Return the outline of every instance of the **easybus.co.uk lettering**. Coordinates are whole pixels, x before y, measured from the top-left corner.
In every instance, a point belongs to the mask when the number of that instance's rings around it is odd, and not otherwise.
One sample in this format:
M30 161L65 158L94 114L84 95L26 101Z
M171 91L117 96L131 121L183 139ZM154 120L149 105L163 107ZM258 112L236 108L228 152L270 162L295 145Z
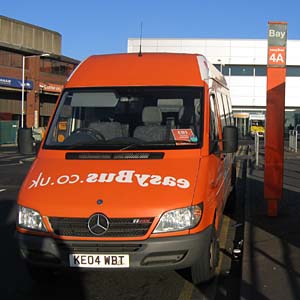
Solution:
M60 184L58 185L67 184L74 184L78 182L80 178L79 175L74 174L72 175L63 175L59 177L54 181L51 181L51 177L43 177L43 173L41 171L37 179L32 180L32 182L28 189L34 188L48 186L46 185L51 185ZM82 184L85 181L81 181Z
M49 176L44 176L42 172L40 172L37 178L32 180L32 182L28 188L29 189L47 186L70 184L83 183L111 183L115 182L118 183L137 184L141 187L147 187L151 185L159 185L171 187L176 187L186 189L190 187L190 183L187 179L183 178L176 178L172 176L165 176L146 174L139 174L132 170L122 170L117 173L89 173L84 180L80 179L80 176L76 174L66 175L62 175L55 179L53 179Z

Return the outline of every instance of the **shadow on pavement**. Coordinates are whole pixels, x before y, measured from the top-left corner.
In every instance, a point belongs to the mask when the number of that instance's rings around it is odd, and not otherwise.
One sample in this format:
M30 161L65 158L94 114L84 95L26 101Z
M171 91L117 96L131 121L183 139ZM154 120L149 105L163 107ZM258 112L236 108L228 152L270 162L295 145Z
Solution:
M9 188L1 193L0 206L0 234L1 238L0 257L1 264L0 273L1 282L0 283L0 299L7 300L16 300L20 299L24 300L53 299L85 299L82 286L81 287L82 278L76 274L58 277L54 285L48 283L44 285L37 283L31 279L25 262L21 258L17 241L15 237L15 225L17 213L17 206L16 201L19 187L30 165L23 167L18 167L19 176L15 178L6 174L7 179L1 176L1 184L3 187L6 182L10 183Z
M270 299L274 300L279 299L300 299L300 171L300 160L289 161L285 160L283 199L279 202L278 217L267 217L267 203L264 199L263 170L256 169L251 169L248 175L247 182L247 192L245 213L245 242L243 264L242 299L253 299L258 300Z

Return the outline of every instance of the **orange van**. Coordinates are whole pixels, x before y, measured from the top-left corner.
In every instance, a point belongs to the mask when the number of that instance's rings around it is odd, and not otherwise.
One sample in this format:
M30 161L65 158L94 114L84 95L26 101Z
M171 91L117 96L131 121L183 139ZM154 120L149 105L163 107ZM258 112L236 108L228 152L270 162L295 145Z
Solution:
M48 279L58 268L81 269L136 269L153 270L157 269L188 270L194 283L206 281L213 277L218 261L218 239L224 206L234 184L233 160L237 145L237 130L234 126L229 93L224 77L204 56L195 54L182 54L146 53L135 54L95 55L84 60L69 78L60 97L37 156L19 192L18 203L17 236L21 252L33 277L39 280Z

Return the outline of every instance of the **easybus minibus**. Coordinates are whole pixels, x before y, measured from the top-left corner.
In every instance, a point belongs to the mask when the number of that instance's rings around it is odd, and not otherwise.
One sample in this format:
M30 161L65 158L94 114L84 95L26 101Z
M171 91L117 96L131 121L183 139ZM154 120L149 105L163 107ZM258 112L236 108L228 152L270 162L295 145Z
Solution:
M234 186L234 153L237 147L237 130L234 126L229 91L223 76L204 56L196 54L136 53L130 54L94 55L83 61L72 74L65 85L35 160L19 192L18 201L17 236L21 252L33 277L38 280L46 280L60 268L97 270L110 269L116 272L121 269L144 270L188 270L194 283L206 281L213 277L218 261L220 228L225 204Z

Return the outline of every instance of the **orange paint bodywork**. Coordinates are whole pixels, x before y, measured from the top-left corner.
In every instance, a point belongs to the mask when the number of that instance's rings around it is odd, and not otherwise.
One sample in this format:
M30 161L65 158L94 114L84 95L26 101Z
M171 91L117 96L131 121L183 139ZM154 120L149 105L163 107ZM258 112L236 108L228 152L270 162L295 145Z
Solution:
M141 217L154 217L154 221L146 236L135 238L125 238L128 240L146 239L150 237L163 237L190 234L200 232L212 224L217 227L221 218L224 206L226 189L224 181L224 164L221 156L210 154L209 139L209 124L210 120L209 101L209 88L206 78L202 78L197 59L198 55L178 54L144 54L140 57L136 54L123 54L119 55L111 55L93 56L86 60L78 67L65 85L65 89L78 88L135 86L166 86L203 87L204 92L203 135L203 144L201 149L160 150L166 155L160 160L103 160L99 161L91 160L65 160L67 150L49 150L43 149L43 144L31 169L25 180L19 193L18 204L36 210L43 216L47 228L51 229L47 217L67 217L88 218L96 212L100 212L112 218ZM151 234L164 212L174 209L204 203L204 211L200 224L196 227L190 230L160 234ZM161 176L161 184L150 183L151 177L146 180L138 182L137 175ZM71 240L124 240L124 238L76 237ZM115 174L111 182L99 182L101 174ZM42 234L19 228L19 233ZM172 183L163 185L163 180L167 177L172 177ZM105 200L100 208L96 203L99 198ZM64 240L68 238L50 233L55 238ZM122 176L126 176L130 182L122 182ZM146 150L152 152L159 150Z
M199 70L197 67L197 55L179 54L148 54L146 53L141 56L134 54L129 54L92 56L88 60L84 61L69 79L65 86L66 88L77 87L94 87L99 86L103 87L124 86L203 86L204 82L201 78Z

